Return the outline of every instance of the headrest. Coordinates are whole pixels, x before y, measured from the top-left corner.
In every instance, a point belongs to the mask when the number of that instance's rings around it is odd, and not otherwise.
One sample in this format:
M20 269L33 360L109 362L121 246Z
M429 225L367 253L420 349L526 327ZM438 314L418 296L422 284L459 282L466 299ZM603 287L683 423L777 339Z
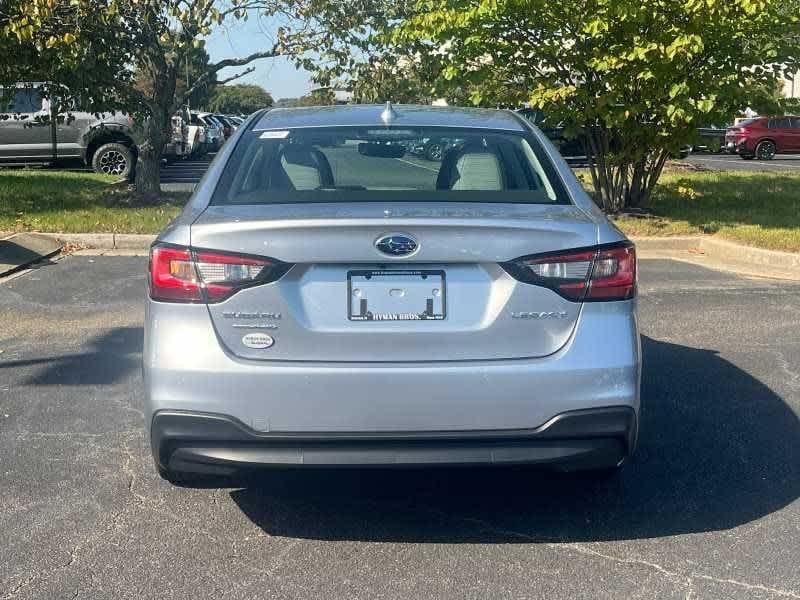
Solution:
M478 144L473 144L449 152L444 158L437 181L437 189L456 190L475 190L500 191L505 189L504 175L501 162L497 154L491 150Z

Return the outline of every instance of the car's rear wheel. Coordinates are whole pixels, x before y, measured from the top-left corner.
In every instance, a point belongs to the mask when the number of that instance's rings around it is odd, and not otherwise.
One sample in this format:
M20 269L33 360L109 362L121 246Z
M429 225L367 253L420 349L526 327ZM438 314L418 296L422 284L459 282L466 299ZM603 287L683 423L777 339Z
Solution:
M772 160L776 153L777 148L774 142L768 140L764 140L757 145L755 155L760 160Z
M429 145L425 152L425 156L428 160L437 162L442 160L443 152L443 146L437 142L433 144Z
M122 178L128 178L132 172L134 161L133 153L130 148L120 143L107 143L97 149L92 158L92 166L95 172L105 174L111 175Z

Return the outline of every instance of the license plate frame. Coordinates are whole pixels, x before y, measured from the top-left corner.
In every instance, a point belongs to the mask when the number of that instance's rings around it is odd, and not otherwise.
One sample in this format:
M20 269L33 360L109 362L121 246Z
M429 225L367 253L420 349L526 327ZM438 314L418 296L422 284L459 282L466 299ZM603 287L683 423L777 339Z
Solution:
M356 269L347 271L347 316L349 321L360 322L415 321L438 321L445 320L447 315L447 293L446 272L442 269L406 269L402 270L376 269ZM388 289L389 294L396 290L405 291L400 285L404 284L416 288L432 284L427 279L433 277L431 292L431 297L425 298L426 302L423 312L415 312L412 306L410 311L402 312L369 311L369 297L355 296L354 291L369 288L372 292L381 288ZM432 291L436 289L440 291L437 297ZM419 289L414 292L419 296Z

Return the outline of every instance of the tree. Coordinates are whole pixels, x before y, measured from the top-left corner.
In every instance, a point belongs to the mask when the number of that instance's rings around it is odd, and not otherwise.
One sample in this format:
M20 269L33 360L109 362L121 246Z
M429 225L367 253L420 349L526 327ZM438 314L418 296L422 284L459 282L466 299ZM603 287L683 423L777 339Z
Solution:
M356 66L351 75L350 87L353 91L355 101L361 103L378 103L389 101L400 103L429 103L435 99L431 73L422 72L423 64L416 56L400 56L392 52L372 55L363 63Z
M552 118L565 123L569 134L585 136L596 199L607 211L615 211L647 203L667 159L693 137L696 125L721 120L747 104L748 89L771 82L784 68L797 68L799 0L688 0L674 3L661 0L575 0L568 2L540 0L418 0L415 13L395 27L388 39L403 52L419 54L435 67L437 87L469 89L473 104L496 104L505 89L507 99L525 98Z
M783 81L776 79L766 84L754 85L750 91L749 100L749 107L758 114L769 116L773 115L796 114L800 105L800 101L796 98L788 98L783 95Z
M216 87L216 74L209 71L210 57L204 48L190 48L187 53L184 70L178 76L176 82L176 96L185 97L187 106L191 108L206 107ZM142 70L138 70L135 77L136 88L146 96L151 95L154 87L151 77ZM192 82L203 77L205 82L199 86L194 87L194 91L186 97L185 92L189 87L193 87Z
M327 87L322 87L313 90L307 94L297 98L281 98L275 103L275 107L286 108L335 105L335 96L333 90Z
M130 54L109 33L114 17L106 13L107 0L4 0L0 5L0 84L13 84L19 81L45 81L62 90L68 88L70 97L81 101L81 105L91 110L103 110L119 102L117 87L132 83L131 73L123 67Z
M258 85L252 85L238 84L240 85L219 86L215 89L208 103L209 110L216 113L229 114L249 114L263 108L273 106L273 98L268 92Z

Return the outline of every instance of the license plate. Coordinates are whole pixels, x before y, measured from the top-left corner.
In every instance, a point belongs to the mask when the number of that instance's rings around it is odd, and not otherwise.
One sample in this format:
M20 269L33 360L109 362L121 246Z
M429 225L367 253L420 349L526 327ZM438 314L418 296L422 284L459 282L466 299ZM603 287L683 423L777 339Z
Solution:
M445 272L441 270L359 270L348 272L348 319L355 321L395 321L418 320L443 320L446 315L446 288Z

